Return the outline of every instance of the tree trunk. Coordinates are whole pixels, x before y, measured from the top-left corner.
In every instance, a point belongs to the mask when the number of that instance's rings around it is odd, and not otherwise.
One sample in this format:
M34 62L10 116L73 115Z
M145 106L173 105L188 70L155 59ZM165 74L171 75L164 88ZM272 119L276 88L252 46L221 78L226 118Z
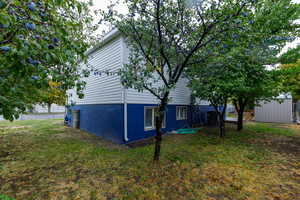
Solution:
M219 106L215 105L214 107L216 111L218 116L219 126L219 135L221 138L225 137L225 122L224 118L226 113L227 103L227 98L224 103L223 107L221 111L219 110Z
M239 131L243 130L243 123L244 109L240 109L238 113L237 129L237 131Z
M48 113L51 113L51 104L49 102L47 105L48 109Z
M163 132L161 131L164 118L165 112L166 109L168 96L161 100L161 104L159 105L158 112L156 115L155 119L156 123L155 130L156 128L155 145L155 150L153 160L155 162L159 162L160 158L161 147L162 137Z
M154 162L158 162L160 158L161 145L162 139L162 133L161 129L162 125L162 121L161 117L156 117L156 131L155 142L155 146L154 159L153 157Z
M247 98L239 98L233 101L235 109L238 114L237 129L237 131L239 131L243 130L244 126L244 114L245 110L248 100Z
M225 124L224 119L222 115L223 114L219 114L219 135L221 138L225 137Z
M236 110L238 114L237 129L237 131L239 131L243 130L243 119L245 108L247 103L247 99L245 99L239 98L238 100L234 100L234 105Z

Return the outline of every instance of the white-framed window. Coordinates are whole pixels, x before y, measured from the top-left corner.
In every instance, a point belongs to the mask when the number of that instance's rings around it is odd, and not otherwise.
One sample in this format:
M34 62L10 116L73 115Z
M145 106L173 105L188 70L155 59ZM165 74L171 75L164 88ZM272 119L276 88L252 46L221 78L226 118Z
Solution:
M155 128L156 121L155 119L155 115L158 109L157 107L145 107L144 110L144 126L146 131L150 130L154 130ZM164 115L164 119L163 121L162 128L165 128L166 120L166 115Z
M187 120L187 106L177 106L176 109L176 120Z

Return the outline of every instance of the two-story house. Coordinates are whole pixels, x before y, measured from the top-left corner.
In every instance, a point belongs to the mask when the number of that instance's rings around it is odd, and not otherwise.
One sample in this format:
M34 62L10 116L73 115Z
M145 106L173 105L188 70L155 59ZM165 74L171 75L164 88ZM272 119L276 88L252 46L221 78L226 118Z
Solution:
M116 143L126 143L154 136L155 134L155 111L158 101L152 94L146 91L138 92L137 90L124 88L120 82L120 78L117 73L107 74L102 72L108 70L111 72L117 72L124 64L128 62L129 50L121 34L116 30L111 30L97 46L87 52L89 65L93 67L96 71L91 72L90 76L84 80L87 82L84 93L85 95L83 99L79 99L76 94L75 90L70 92L69 102L76 102L75 106L70 107L71 110L80 110L80 129L84 130L103 137ZM171 131L192 125L191 124L191 90L186 86L188 82L184 79L180 79L175 88L171 93L171 100L167 109L163 126L165 131ZM202 117L206 118L204 113ZM207 112L207 105L205 109ZM72 118L70 114L70 110L69 117Z

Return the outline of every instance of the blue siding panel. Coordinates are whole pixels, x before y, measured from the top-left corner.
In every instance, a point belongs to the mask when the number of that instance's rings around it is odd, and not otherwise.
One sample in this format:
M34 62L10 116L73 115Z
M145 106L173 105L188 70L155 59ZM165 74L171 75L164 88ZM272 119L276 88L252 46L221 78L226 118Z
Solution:
M146 138L151 137L155 135L155 130L145 131L144 126L144 108L147 106L158 106L154 104L128 104L128 137L130 141L128 142L139 140ZM176 120L176 105L168 105L166 115L166 128L163 129L163 131L170 131L189 126L189 121L187 120Z
M199 106L198 108L200 111L200 119L202 124L207 125L208 123L208 118L207 116L208 112L215 112L215 110L213 106L203 105Z
M193 124L197 124L208 125L208 112L215 112L215 108L213 106L205 105L198 105L200 106L195 106L193 109L193 113L192 122ZM226 119L226 115L225 114L224 119ZM222 107L218 108L220 109L224 108Z
M110 105L76 105L71 108L75 110L80 110L80 129L94 134L102 137L113 142L121 144L125 142L123 138L124 136L124 106L121 104L112 104Z
M81 129L99 136L116 143L123 144L125 143L124 138L124 104L111 104L109 105L77 105L70 108L73 110L80 110L80 129ZM152 104L128 104L128 120L127 124L128 126L128 134L129 142L131 142L155 136L155 130L146 131L144 128L144 107L154 107L158 105ZM191 126L192 122L195 123L193 118L192 121L191 107L187 105L188 109L188 120L176 120L176 106L187 106L185 105L168 105L166 115L166 128L163 129L164 132L168 132L182 128ZM197 115L197 119L203 124L207 124L207 111L214 111L212 107L208 106L200 106L196 109L199 109L199 113ZM68 123L71 127L72 119L71 112L67 112Z

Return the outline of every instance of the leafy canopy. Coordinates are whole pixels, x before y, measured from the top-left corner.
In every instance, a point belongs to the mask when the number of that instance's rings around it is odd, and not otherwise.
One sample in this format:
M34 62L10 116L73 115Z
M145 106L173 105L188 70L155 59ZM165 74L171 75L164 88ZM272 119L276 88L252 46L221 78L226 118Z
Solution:
M292 22L299 18L300 9L298 4L293 4L291 0L273 1L266 1L260 1L251 9L245 11L238 19L242 28L227 33L222 41L217 44L209 46L208 50L204 50L203 54L211 57L201 68L197 65L187 71L191 80L191 87L196 88L195 95L201 98L207 98L211 95L209 90L214 91L212 95L220 96L224 95L232 99L241 99L247 103L270 99L279 94L281 90L278 71L271 71L267 70L266 65L275 65L278 61L277 56L287 42L294 40L298 33L298 25Z
M79 79L84 75L88 73L79 71L77 67L77 61L86 59L84 53L89 46L91 33L96 29L92 25L92 19L89 9L89 4L78 0L70 0L66 1L58 0L34 0L30 1L24 0L0 0L0 115L4 115L6 119L12 120L33 104L39 101L38 93L40 89L48 88L49 79L60 83L62 88L66 90L77 86L78 93L80 94L85 84Z
M286 92L288 92L292 93L293 99L295 102L299 100L300 100L300 58L296 63L284 64L280 66L280 68L282 72L283 85L285 89Z
M245 1L229 0L221 1L217 0L199 1L173 0L146 0L132 1L126 0L125 2L129 10L128 14L120 14L115 11L112 4L108 13L102 13L105 21L110 23L115 27L126 37L126 41L130 50L129 60L121 74L124 85L141 91L146 90L150 92L160 100L166 98L169 100L169 92L175 87L185 68L194 63L201 63L205 56L201 58L193 56L205 48L210 43L214 41L219 42L219 38L223 38L224 32L238 28L239 24L236 20L237 16L241 14L243 9L247 7L250 9L254 1Z
M49 81L49 85L47 89L41 90L40 93L41 98L40 99L40 103L49 105L54 104L61 105L65 105L67 100L67 98L66 91L62 88L60 83Z
M281 64L287 64L296 63L300 57L300 46L299 44L296 48L292 48L287 51L287 52L280 56L280 60L279 60Z

